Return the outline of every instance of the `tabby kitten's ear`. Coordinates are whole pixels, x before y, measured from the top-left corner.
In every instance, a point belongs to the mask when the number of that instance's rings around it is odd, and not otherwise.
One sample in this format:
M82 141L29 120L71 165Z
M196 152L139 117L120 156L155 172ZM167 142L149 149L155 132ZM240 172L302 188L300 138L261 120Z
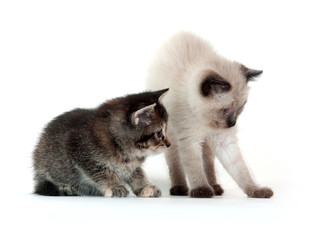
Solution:
M260 75L264 72L261 70L250 69L245 66L242 63L241 68L241 69L243 73L246 78L246 80L247 82L255 80L255 77L261 76Z
M156 103L155 103L148 106L142 108L138 110L133 113L132 112L131 120L132 124L136 125L137 126L143 126L148 125L151 123L152 119L152 115L154 111L154 107L156 106Z
M169 92L169 88L161 90L154 92L154 93L158 98L158 102L161 102L161 99Z

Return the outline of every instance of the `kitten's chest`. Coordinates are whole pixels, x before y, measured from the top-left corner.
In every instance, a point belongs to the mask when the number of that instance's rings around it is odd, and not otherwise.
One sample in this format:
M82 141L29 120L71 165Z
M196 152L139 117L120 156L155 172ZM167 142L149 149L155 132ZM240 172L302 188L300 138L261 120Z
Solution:
M119 177L121 179L124 181L125 181L131 177L136 169L141 166L142 162L136 159L135 159L128 162L120 163L112 163L111 166L115 172Z

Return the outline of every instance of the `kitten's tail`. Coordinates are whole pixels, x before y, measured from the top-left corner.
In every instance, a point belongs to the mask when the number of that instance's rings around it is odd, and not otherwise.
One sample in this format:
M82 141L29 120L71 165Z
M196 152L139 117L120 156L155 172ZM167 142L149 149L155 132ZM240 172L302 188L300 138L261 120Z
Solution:
M40 181L42 182L38 182L35 187L35 193L38 194L48 196L58 196L60 195L59 188L55 185L52 183L48 181Z

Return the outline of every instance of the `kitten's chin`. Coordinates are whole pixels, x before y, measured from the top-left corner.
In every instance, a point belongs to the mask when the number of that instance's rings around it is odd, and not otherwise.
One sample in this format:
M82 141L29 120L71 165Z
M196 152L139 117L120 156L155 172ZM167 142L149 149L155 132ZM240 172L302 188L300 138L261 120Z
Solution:
M138 157L145 157L145 158L149 156L157 155L162 153L168 148L165 146L160 146L158 147L152 148L152 147L148 149L140 150L140 153L136 155L138 155Z
M150 154L147 155L157 155L162 153L168 148L164 146L159 146L159 147L153 149L149 149L146 151Z

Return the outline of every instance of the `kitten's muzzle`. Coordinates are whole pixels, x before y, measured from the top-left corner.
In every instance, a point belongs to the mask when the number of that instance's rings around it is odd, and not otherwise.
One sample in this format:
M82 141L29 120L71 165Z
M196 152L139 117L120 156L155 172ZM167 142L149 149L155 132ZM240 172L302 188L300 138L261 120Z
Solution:
M236 116L236 112L233 113L229 116L227 120L227 124L228 128L232 127L236 125L236 119L237 121Z
M168 138L165 138L164 140L164 144L165 144L167 148L171 146L171 144Z

